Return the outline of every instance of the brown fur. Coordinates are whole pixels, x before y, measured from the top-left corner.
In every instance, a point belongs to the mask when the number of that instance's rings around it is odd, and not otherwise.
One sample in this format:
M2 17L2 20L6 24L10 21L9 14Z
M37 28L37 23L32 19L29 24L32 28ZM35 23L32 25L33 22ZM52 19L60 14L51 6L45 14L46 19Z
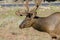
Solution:
M47 17L40 17L36 16L32 18L32 14L29 18L29 16L26 16L25 20L20 24L19 28L25 28L32 27L38 30L39 31L47 32L48 33L54 38L58 37L56 38L58 38L60 34L60 12L55 12L57 13L54 13Z
M50 34L52 38L56 38L59 39L60 35L59 37L60 33L60 12L58 12L54 13L47 17L40 17L36 16L37 14L37 12L36 12L39 7L40 3L41 5L42 0L35 0L35 5L36 7L31 10L29 10L29 5L28 7L29 1L30 0L26 0L26 3L24 4L27 10L25 12L21 11L17 10L19 11L16 11L16 15L21 16L25 15L26 17L24 21L19 25L19 28L22 28L20 29L25 28L32 27L37 30L39 31L46 32Z

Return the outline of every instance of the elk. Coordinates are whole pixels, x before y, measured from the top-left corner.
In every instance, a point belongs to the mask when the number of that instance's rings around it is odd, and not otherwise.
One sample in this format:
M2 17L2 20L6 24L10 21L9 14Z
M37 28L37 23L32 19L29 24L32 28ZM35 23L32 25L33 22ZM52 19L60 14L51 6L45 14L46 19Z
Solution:
M36 8L32 11L30 11L32 10L26 12L25 15L26 13L25 17L26 16L25 20L19 25L19 28L24 29L22 28L27 28L32 27L37 30L40 31L45 32L51 35L52 38L59 39L60 37L60 17L59 19L60 15L60 12L56 12L52 14L47 17L41 17L37 16L37 12L36 11L38 8L40 4L41 3L38 3L40 1L36 0L38 1L36 4ZM27 5L26 9L27 7L28 10L30 9L28 9L28 4L26 4ZM27 3L27 2L26 1L26 3Z

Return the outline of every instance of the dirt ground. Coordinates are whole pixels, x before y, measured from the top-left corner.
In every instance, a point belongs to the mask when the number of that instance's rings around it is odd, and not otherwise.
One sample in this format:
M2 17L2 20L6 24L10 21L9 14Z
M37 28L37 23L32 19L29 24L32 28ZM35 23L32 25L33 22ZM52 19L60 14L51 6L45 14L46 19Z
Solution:
M31 27L32 28L19 29L19 27L20 23L24 20L25 16L21 17L22 16L17 16L15 13L16 10L21 9L20 7L9 7L11 8L7 7L0 7L0 40L52 40L51 37L48 33L42 32L36 30ZM53 8L53 6L49 7L42 7L38 9L40 10L37 10L38 14L38 16L45 17L50 15L55 12L60 12L60 7L55 6L57 7L54 6Z

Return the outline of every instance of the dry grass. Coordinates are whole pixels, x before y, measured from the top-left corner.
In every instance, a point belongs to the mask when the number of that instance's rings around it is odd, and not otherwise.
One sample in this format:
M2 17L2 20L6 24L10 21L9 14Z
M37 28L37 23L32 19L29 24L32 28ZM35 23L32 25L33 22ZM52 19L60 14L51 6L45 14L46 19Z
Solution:
M17 7L19 8L16 7L16 8L11 7L11 8L6 7L8 8L2 8L4 7L0 8L0 40L51 40L51 38L49 34L48 33L40 32L36 30L31 27L32 28L21 29L23 30L19 29L19 24L23 21L25 17L21 17L20 15L20 17L15 14L15 11L21 8ZM41 17L46 16L47 16L55 12L60 12L60 7L55 7L51 6L53 7L42 7L38 9L40 10L37 10L37 11L39 15L37 16L43 16Z

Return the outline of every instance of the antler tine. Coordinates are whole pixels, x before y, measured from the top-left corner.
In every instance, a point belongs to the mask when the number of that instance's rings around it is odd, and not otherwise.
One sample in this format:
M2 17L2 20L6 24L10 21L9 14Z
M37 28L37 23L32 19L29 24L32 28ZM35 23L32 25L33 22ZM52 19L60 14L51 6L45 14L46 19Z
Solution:
M35 6L36 4L35 12L37 10L42 1L43 0L35 0Z
M39 7L40 3L41 5L42 0L34 0L35 2L35 8L34 8L31 10L29 11L33 13L33 17L37 15L37 11L36 11Z
M28 13L29 11L29 0L26 0L24 6L25 4L25 6L27 10Z

